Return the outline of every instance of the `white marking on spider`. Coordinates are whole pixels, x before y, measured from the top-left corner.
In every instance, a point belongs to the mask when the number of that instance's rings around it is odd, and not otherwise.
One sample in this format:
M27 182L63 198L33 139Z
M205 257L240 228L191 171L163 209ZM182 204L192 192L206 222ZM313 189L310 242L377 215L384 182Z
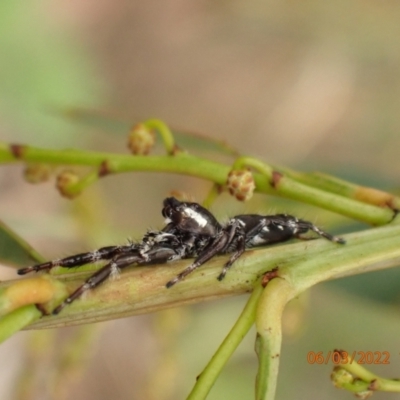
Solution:
M268 241L266 239L259 235L255 236L255 237L251 239L250 243L253 245L266 244Z
M182 259L182 255L184 254L176 254L171 256L170 256L167 261L167 262L171 262L176 261Z
M150 259L149 255L146 253L149 249L150 251L150 247L149 247L145 249L141 249L140 251L140 254L145 262L149 261Z
M120 272L120 270L115 262L112 262L110 266L111 271L110 276L110 280L114 280L118 278L119 278Z
M230 222L229 220L229 224L232 225L237 224L241 226L241 227L245 227L246 225L247 224L243 221L239 219L233 218L232 218Z
M97 250L96 250L92 252L91 255L91 261L96 261L100 259L101 259L101 255L99 251Z
M90 284L88 284L86 283L83 288L84 289L80 297L81 300L86 300L88 298L90 291L91 287Z
M175 238L175 235L173 235L169 233L160 233L154 237L154 241L155 243L159 243L164 241L169 238Z
M186 216L195 220L200 227L203 227L207 225L207 219L205 218L199 213L195 211L188 207L187 207L185 208L184 208L183 212Z

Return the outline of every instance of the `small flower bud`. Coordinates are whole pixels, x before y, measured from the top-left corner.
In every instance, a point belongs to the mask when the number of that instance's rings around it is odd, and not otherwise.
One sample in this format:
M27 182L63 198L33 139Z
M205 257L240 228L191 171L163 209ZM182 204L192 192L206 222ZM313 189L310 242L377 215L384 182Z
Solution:
M354 377L348 371L343 368L336 366L333 370L333 371L331 375L331 380L334 385L339 388L342 388L344 384L346 384L353 383L354 379Z
M75 172L68 170L64 170L58 174L56 182L56 186L61 195L68 198L72 198L76 197L79 193L75 191L71 190L70 191L71 187L79 182L79 177Z
M149 129L143 124L135 125L129 134L128 139L128 146L133 154L138 155L145 155L149 153L154 146L155 142L155 134L153 130Z
M52 168L49 164L39 163L31 163L26 165L26 167L23 173L24 175L24 179L28 182L34 184L45 182L49 180L51 176L52 172Z
M229 191L231 195L235 196L239 201L245 201L249 200L252 196L255 188L255 184L253 176L250 170L246 169L247 170L232 170L228 175L227 182L227 186Z

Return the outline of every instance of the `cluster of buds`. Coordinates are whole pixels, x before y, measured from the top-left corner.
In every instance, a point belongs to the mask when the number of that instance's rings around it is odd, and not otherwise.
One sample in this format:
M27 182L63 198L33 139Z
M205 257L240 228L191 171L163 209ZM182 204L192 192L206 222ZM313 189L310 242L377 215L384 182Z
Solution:
M255 184L252 172L248 168L232 169L228 175L226 185L231 195L240 201L247 201L252 197L255 189ZM134 155L142 156L147 154L151 151L155 144L156 139L154 130L145 123L141 123L134 126L131 130L128 137L128 147ZM77 196L84 186L85 180L81 180L77 174L69 170L65 170L57 175L56 187L62 196L69 198L73 198ZM38 183L46 181L50 178L53 168L48 165L39 163L28 164L24 172L25 179L29 182L34 183ZM104 171L109 172L102 167L106 160L100 168L97 178L105 175ZM94 179L85 179L90 183ZM183 193L180 197L187 198Z
M252 196L255 189L255 184L252 172L248 169L244 169L242 170L233 170L228 174L227 183L227 187L231 195L235 197L238 201L245 201L249 200Z
M139 124L134 126L129 134L128 139L128 147L134 155L145 155L149 153L154 146L155 142L155 134L153 130L147 128L145 124Z
M41 183L49 181L54 172L54 167L51 165L43 163L30 163L26 165L23 174L25 180L30 183L35 184ZM79 193L73 187L80 181L80 177L74 172L70 170L64 170L57 174L56 181L56 187L62 196L69 198L75 198Z

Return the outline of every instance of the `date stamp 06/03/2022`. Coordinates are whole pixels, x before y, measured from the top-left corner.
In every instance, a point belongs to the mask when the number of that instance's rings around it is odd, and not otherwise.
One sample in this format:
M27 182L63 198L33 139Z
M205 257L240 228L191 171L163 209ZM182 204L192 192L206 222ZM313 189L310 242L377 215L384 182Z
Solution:
M388 351L357 351L347 352L343 350L334 350L329 352L317 351L318 352L310 351L307 354L307 363L320 365L323 364L327 364L331 363L335 365L351 364L355 363L360 364L390 364L390 359L391 353Z

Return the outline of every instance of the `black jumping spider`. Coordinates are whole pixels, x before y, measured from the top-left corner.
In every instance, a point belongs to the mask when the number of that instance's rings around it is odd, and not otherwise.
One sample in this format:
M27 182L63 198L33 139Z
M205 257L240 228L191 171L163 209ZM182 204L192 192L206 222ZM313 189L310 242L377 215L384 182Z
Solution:
M148 231L140 242L133 242L126 245L103 247L93 252L82 253L61 259L51 261L18 270L18 274L22 275L34 271L49 270L56 266L70 268L102 260L110 261L91 276L62 303L52 312L57 315L66 305L71 303L89 289L95 288L109 277L118 273L122 269L132 265L144 265L165 263L181 259L196 258L189 266L173 279L165 284L168 289L215 256L219 254L232 253L231 257L225 264L217 280L222 280L231 266L243 253L245 249L279 242L283 242L293 238L301 238L302 234L310 230L327 239L336 243L345 244L344 239L330 235L311 223L286 214L266 215L266 216L255 214L238 215L232 218L225 224L221 225L215 218L212 213L197 203L187 202L181 202L171 196L163 201L162 215L166 218L166 225L161 231Z

